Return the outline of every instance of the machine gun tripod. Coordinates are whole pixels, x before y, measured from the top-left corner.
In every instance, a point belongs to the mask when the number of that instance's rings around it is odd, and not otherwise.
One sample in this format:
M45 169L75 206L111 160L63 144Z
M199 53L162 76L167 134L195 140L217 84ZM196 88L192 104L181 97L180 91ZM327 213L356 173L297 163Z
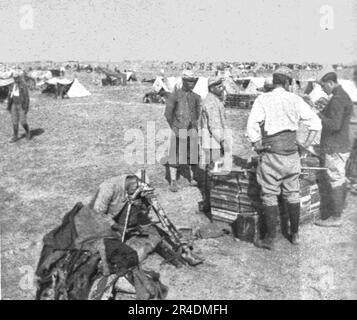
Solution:
M124 229L122 235L122 242L125 242L125 239L129 218L134 201L140 197L144 199L148 205L154 212L159 220L157 224L154 225L160 235L163 239L157 249L158 253L164 257L166 261L171 263L178 267L182 265L189 265L194 266L202 263L203 259L200 258L193 253L192 254L193 247L191 242L183 240L182 234L177 229L167 216L154 193L154 189L149 186L145 181L145 170L142 170L138 188L133 195L126 200L128 204L126 212Z

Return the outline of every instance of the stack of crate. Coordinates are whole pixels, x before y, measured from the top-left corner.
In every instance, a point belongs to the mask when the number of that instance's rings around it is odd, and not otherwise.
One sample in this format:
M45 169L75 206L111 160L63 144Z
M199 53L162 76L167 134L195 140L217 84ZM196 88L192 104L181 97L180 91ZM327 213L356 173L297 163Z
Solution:
M311 170L302 170L302 173L300 177L300 185L301 207L301 213L300 217L301 223L306 223L318 219L320 215L320 195L318 183L318 178L317 171ZM319 167L319 162L318 158L314 157L309 157L301 159L302 167Z
M257 182L256 177L256 173L251 170L242 170L232 171L229 175L221 176L212 176L211 197L211 211L213 220L229 223L232 227L233 234L238 238L245 241L254 242L259 236L261 232L260 227L261 222L259 218L262 206L260 196L260 187Z
M242 109L250 109L252 106L255 100L258 95L254 94L228 94L225 99L225 105L226 107Z
M262 205L260 187L257 182L255 168L245 169L239 168L226 175L212 175L211 196L211 211L213 220L222 221L232 225L234 234L242 240L253 242L259 235L262 229L260 218L262 214ZM300 178L301 222L303 224L314 220L318 218L320 213L320 201L319 190L316 179L316 175L314 171L303 172ZM302 166L318 167L317 163L312 164L310 159L306 160L302 159Z

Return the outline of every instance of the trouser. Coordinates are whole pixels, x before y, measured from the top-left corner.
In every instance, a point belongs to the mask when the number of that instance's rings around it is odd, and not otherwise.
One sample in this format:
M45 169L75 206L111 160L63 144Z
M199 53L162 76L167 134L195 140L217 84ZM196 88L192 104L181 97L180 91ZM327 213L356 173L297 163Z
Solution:
M134 233L131 237L129 233L129 238L126 242L126 244L137 252L139 261L140 263L144 261L148 256L150 254L155 250L157 246L161 241L161 237L158 232L156 228L152 225L148 225L144 226L140 226L140 233Z
M357 140L357 123L350 123L349 132L350 141L351 145L351 150L354 144L354 141Z
M261 188L263 207L264 205L264 219L267 233L266 238L274 239L276 235L276 229L277 215L279 214L278 197L282 194L283 202L283 220L290 220L290 229L291 233L298 233L300 210L300 191L299 176L301 171L300 158L298 152L290 155L282 155L274 153L264 153L260 159L257 170L257 180ZM283 235L288 231L283 227Z
M197 165L199 159L198 155L199 151L198 137L197 130L192 129L187 131L187 136L178 136L172 131L170 136L169 151L169 157L168 161L169 165L173 167L177 167L180 165Z
M322 190L321 198L322 206L321 215L323 219L327 218L331 216L336 217L340 217L342 213L346 196L346 185L347 181L346 176L346 164L350 154L348 153L327 153L322 155L322 165L327 168L327 169L323 176L323 181L326 184L321 186Z
M257 181L261 187L262 201L265 206L278 206L278 196L282 194L283 199L289 203L300 203L300 191L299 178L301 171L301 167L299 154L297 152L290 155L282 155L274 153L264 153L260 159L257 170Z
M14 135L18 136L17 135L17 132L19 124L20 122L22 126L23 126L27 133L28 129L27 118L27 116L26 112L25 112L20 104L13 104L11 108L11 117L13 125L14 131Z

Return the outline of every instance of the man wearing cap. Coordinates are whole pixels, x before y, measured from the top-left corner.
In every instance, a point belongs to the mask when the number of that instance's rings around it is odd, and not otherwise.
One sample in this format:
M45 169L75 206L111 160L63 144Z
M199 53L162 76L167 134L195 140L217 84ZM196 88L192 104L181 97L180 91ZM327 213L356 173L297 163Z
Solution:
M223 155L223 151L228 152L230 148L228 146L225 140L225 130L227 127L225 117L225 110L223 102L224 96L223 97L224 91L223 79L220 77L214 77L208 79L208 89L209 91L203 102L201 112L200 122L201 136L201 141L200 145L201 149L201 153L200 162L203 166L205 170L204 201L204 211L209 213L210 207L210 192L209 185L210 187L208 171L209 166L219 160Z
M20 72L13 72L14 83L9 89L7 110L11 113L12 122L13 124L13 136L10 141L12 143L18 141L18 133L19 121L26 132L26 137L28 141L31 138L30 131L27 121L27 115L29 108L29 92L25 82Z
M352 102L349 96L338 83L336 72L328 72L319 81L322 88L328 96L333 94L327 105L319 114L322 124L321 140L320 145L322 153L323 162L323 166L327 168L327 179L329 190L329 203L322 219L314 223L320 226L331 227L337 227L341 226L341 216L344 206L347 190L345 166L350 154L351 144L350 146L349 129L352 107Z
M191 185L196 185L196 183L193 179L193 173L198 164L198 123L201 107L201 100L200 96L192 91L196 84L198 79L191 70L184 70L182 78L182 87L174 91L168 98L166 102L165 116L170 127L171 131L168 163L170 168L170 191L177 192L178 188L176 180L178 165L187 164L190 166L191 176Z
M280 67L273 74L273 80L274 88L271 92L260 95L255 101L248 119L247 128L248 137L257 152L261 155L257 170L257 180L261 187L262 199L264 211L264 218L267 232L263 240L259 240L256 244L258 247L273 250L276 236L277 217L279 213L278 197L282 192L284 207L288 214L290 222L290 240L292 244L298 244L299 240L298 236L300 212L299 176L301 169L296 133L301 121L310 129L306 141L300 144L306 148L311 144L321 127L321 121L304 100L296 94L289 92L289 88L292 82L292 71L286 67Z

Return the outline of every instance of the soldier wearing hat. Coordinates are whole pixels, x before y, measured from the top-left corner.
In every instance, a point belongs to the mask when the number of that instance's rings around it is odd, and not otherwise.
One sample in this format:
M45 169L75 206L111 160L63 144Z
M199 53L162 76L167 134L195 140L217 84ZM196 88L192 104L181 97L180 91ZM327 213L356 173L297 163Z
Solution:
M347 184L345 167L350 154L351 147L349 133L349 129L352 110L352 102L349 96L338 83L337 74L334 72L327 72L319 81L320 85L327 95L333 94L327 105L319 114L322 124L321 140L320 144L322 153L321 156L323 160L323 166L328 168L326 177L328 190L327 196L322 198L322 203L323 207L328 209L322 211L322 219L314 223L318 225L326 227L337 227L341 226L341 216L344 206L347 193Z
M300 213L299 177L301 169L296 132L301 121L310 129L305 142L301 143L305 148L310 145L321 128L321 121L304 100L296 94L289 92L289 88L292 82L292 71L286 67L280 67L273 74L273 81L274 89L270 92L260 95L255 101L248 119L247 128L248 137L255 149L261 155L257 170L257 180L261 187L266 233L264 238L256 243L257 247L273 250L276 236L277 217L279 213L278 196L282 194L284 205L284 212L287 212L290 222L290 240L292 244L299 244L299 238L298 234Z
M177 173L177 169L179 165L189 165L191 174L191 185L197 185L196 181L193 180L195 168L197 168L198 162L198 121L201 110L201 100L200 96L192 91L196 84L198 79L191 70L185 70L182 75L182 87L175 90L168 98L166 102L165 116L171 129L169 156L168 162L170 170L170 189L173 193L178 191L178 186L176 181Z
M10 141L12 143L18 141L18 133L19 121L26 132L26 136L27 140L31 140L30 131L27 121L27 115L29 108L29 92L25 82L20 71L14 71L13 74L14 82L9 91L8 98L8 104L7 109L11 114L12 121L13 125L13 136Z
M208 212L210 211L210 187L208 170L211 165L221 159L225 152L229 152L230 148L225 140L225 130L227 127L225 117L225 110L223 101L224 97L224 90L223 79L220 77L213 77L208 79L208 88L209 92L203 101L200 120L201 138L201 144L200 142L201 152L200 163L205 171L204 198L204 207L203 211Z

